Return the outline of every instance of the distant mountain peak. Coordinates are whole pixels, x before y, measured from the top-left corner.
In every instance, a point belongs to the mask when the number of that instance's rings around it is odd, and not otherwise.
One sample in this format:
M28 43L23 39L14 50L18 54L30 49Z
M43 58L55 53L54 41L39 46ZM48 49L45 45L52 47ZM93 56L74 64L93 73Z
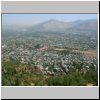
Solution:
M65 22L54 19L51 19L45 22L46 23L65 23Z
M51 19L49 20L47 21L57 21L59 20Z

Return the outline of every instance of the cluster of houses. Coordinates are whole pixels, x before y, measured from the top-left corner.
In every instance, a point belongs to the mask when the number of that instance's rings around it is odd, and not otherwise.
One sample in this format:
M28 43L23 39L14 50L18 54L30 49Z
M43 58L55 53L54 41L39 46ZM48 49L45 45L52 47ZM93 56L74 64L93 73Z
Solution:
M21 45L21 48L20 46L14 50L8 52L7 50L10 50L7 48L9 48L6 44L2 45L3 57L3 59L10 59L10 58L19 60L22 63L29 64L34 67L34 66L38 66L36 67L41 70L41 72L48 74L55 75L53 74L61 72L65 72L67 73L70 69L71 68L75 69L75 65L73 64L77 64L77 66L81 65L81 70L88 69L88 71L91 66L94 66L96 70L98 64L98 60L97 58L84 56L80 54L76 53L76 54L71 53L65 54L62 53L62 54L57 51L54 51L56 50L50 48L50 46L46 46L46 45L37 49L33 49L33 48L31 49L26 47L25 49L25 47Z

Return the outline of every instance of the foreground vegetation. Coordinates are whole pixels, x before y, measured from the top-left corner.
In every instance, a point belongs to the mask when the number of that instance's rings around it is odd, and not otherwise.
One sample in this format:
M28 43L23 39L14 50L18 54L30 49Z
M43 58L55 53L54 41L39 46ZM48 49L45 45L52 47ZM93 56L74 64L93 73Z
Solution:
M82 71L78 65L77 65L76 69L70 69L68 73L60 73L56 75L43 74L37 67L25 64L23 64L18 61L12 59L7 61L7 60L2 62L2 85L5 86L81 86L94 85L94 86L98 85L98 76L97 71L93 68L95 67L91 66L91 69L86 71Z

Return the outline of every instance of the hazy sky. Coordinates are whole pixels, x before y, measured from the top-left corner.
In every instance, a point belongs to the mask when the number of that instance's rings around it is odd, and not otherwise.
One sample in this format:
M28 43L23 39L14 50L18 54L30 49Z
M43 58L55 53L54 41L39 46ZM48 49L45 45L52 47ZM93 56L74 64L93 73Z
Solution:
M2 24L5 25L14 25L12 24L19 25L32 25L40 23L51 19L54 19L67 22L78 20L94 19L96 19L98 18L98 15L96 14L2 14Z

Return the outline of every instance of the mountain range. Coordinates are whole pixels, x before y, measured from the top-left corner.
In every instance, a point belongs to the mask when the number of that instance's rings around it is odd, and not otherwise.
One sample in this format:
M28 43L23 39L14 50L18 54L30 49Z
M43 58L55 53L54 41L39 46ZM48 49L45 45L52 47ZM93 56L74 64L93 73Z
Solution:
M8 32L12 30L15 31L19 32L23 32L23 31L25 32L38 33L36 32L40 33L44 33L42 32L47 33L45 32L53 33L57 33L55 34L60 33L73 33L77 34L78 33L82 33L87 34L87 33L91 34L91 33L95 34L93 33L98 33L98 21L97 19L83 20L79 20L71 22L67 22L59 21L54 19L50 19L50 20L44 22L36 25L34 25L30 27L25 28L22 26L14 26L16 27L12 26L14 27L8 26L3 26L2 28L2 32L8 31Z

